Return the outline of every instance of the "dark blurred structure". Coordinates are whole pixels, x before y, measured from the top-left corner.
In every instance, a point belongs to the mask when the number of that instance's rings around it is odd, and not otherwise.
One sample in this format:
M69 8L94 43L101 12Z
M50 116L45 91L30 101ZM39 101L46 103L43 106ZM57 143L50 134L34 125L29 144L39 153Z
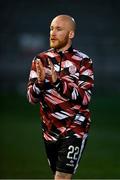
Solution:
M87 54L92 58L94 62L95 78L95 88L98 94L111 92L118 93L120 90L120 46L120 10L120 2L117 0L61 0L55 0L35 1L31 0L27 1L19 0L21 1L2 1L0 4L0 14L1 18L0 35L0 76L1 86L0 90L3 92L13 92L17 91L24 94L26 93L26 84L28 79L32 58L39 52L45 50L49 48L49 24L53 17L59 14L68 14L74 17L77 23L77 28L76 37L74 41L74 47L79 49L83 52Z

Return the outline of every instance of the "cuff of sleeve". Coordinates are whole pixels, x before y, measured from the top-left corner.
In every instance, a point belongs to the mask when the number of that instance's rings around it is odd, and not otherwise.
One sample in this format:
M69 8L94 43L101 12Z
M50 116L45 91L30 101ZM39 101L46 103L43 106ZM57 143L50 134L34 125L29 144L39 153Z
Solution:
M35 81L35 86L41 91L43 91L45 87L45 81L38 83L38 80Z
M39 98L40 95L36 93L36 92L35 88L31 87L30 90L30 92L34 98ZM33 84L33 86L34 86L34 85Z
M41 91L39 87L35 84L33 86L33 91L38 95L39 95Z

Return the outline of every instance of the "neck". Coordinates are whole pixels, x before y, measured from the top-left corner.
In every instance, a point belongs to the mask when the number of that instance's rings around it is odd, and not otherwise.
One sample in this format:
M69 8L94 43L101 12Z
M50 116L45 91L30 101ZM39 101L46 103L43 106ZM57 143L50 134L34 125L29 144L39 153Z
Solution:
M62 52L63 53L69 49L72 45L72 43L69 44L62 48L58 49L55 50L58 52Z

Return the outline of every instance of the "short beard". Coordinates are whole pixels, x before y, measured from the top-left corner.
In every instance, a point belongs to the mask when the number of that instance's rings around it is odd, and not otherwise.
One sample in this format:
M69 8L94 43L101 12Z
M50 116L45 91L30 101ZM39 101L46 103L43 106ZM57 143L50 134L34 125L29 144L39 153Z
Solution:
M58 50L63 48L67 45L69 38L68 40L68 35L66 35L64 39L64 41L57 40L58 42L55 46L53 42L53 46L51 42L50 43L50 47L53 48L57 49Z

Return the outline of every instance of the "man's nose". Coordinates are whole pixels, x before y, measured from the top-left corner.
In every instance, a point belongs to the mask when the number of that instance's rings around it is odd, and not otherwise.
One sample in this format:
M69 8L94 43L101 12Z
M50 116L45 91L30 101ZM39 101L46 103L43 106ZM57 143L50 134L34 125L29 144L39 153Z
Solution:
M56 30L53 30L49 33L53 36L56 36Z

